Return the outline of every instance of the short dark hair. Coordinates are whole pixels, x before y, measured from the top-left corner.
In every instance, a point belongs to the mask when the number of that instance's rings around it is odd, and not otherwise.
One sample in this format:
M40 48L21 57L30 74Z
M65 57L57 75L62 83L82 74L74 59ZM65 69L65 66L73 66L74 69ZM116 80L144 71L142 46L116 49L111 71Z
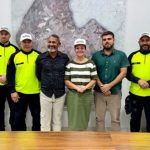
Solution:
M103 36L110 35L112 35L113 39L114 37L114 33L111 31L106 31L102 33L101 38L103 38Z
M61 44L59 36L55 34L51 34L48 38L48 40L51 36L52 37L56 38L59 44Z

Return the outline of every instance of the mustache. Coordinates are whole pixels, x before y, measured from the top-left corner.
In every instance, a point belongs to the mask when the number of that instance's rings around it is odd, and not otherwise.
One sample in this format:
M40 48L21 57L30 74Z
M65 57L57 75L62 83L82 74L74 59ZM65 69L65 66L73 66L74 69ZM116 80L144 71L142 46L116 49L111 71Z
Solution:
M142 45L143 48L145 46L150 47L150 45L146 44Z
M109 44L110 43L106 42L105 45Z
M47 47L50 49L55 49L57 47L48 45Z
M144 50L145 49L150 49L150 45L144 44L146 45L142 45L140 48Z

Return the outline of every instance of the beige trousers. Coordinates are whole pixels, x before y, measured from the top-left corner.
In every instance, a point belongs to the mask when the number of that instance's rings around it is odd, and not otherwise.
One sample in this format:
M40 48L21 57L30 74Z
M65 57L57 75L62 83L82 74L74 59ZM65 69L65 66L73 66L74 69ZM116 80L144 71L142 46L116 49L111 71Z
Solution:
M105 131L105 119L106 111L108 110L110 112L111 120L111 130L114 131L119 131L120 129L120 117L121 101L121 93L120 91L116 94L108 96L104 96L103 94L99 92L95 92L94 95L95 106L96 112L96 127L97 131Z
M40 113L41 119L41 131L61 131L62 121L62 117L64 106L65 98L66 94L59 98L55 98L54 95L50 98L45 95L45 94L41 92L40 95L41 115Z

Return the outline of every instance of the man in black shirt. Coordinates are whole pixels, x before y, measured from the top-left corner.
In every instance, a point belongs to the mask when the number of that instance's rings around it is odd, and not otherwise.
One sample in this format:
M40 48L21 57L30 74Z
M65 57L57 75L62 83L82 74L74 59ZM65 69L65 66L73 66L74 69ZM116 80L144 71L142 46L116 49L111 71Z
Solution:
M36 74L38 78L41 83L40 103L41 105L41 131L52 131L50 130L56 131L60 131L61 129L61 120L64 106L65 98L65 86L64 81L65 67L69 60L68 56L62 52L58 51L59 46L61 45L59 37L57 35L53 34L48 37L47 43L48 51L40 55L39 56L36 62Z

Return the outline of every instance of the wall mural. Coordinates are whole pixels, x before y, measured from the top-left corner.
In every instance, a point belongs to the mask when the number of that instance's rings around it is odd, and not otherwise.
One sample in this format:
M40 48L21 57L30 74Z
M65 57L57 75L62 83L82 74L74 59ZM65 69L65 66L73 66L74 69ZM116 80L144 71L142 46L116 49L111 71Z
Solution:
M123 46L125 25L126 0L94 0L90 1L86 0L29 0L23 1L17 0L13 0L12 5L12 13L13 33L15 36L17 43L19 43L19 38L21 34L25 32L31 34L34 38L34 47L40 51L46 51L46 43L47 37L51 34L59 34L62 44L60 50L66 53L71 57L75 56L74 55L73 43L76 38L82 38L86 39L88 44L87 49L87 56L91 56L95 51L101 48L100 36L104 30L110 30L114 32L116 37L116 47L122 50Z

